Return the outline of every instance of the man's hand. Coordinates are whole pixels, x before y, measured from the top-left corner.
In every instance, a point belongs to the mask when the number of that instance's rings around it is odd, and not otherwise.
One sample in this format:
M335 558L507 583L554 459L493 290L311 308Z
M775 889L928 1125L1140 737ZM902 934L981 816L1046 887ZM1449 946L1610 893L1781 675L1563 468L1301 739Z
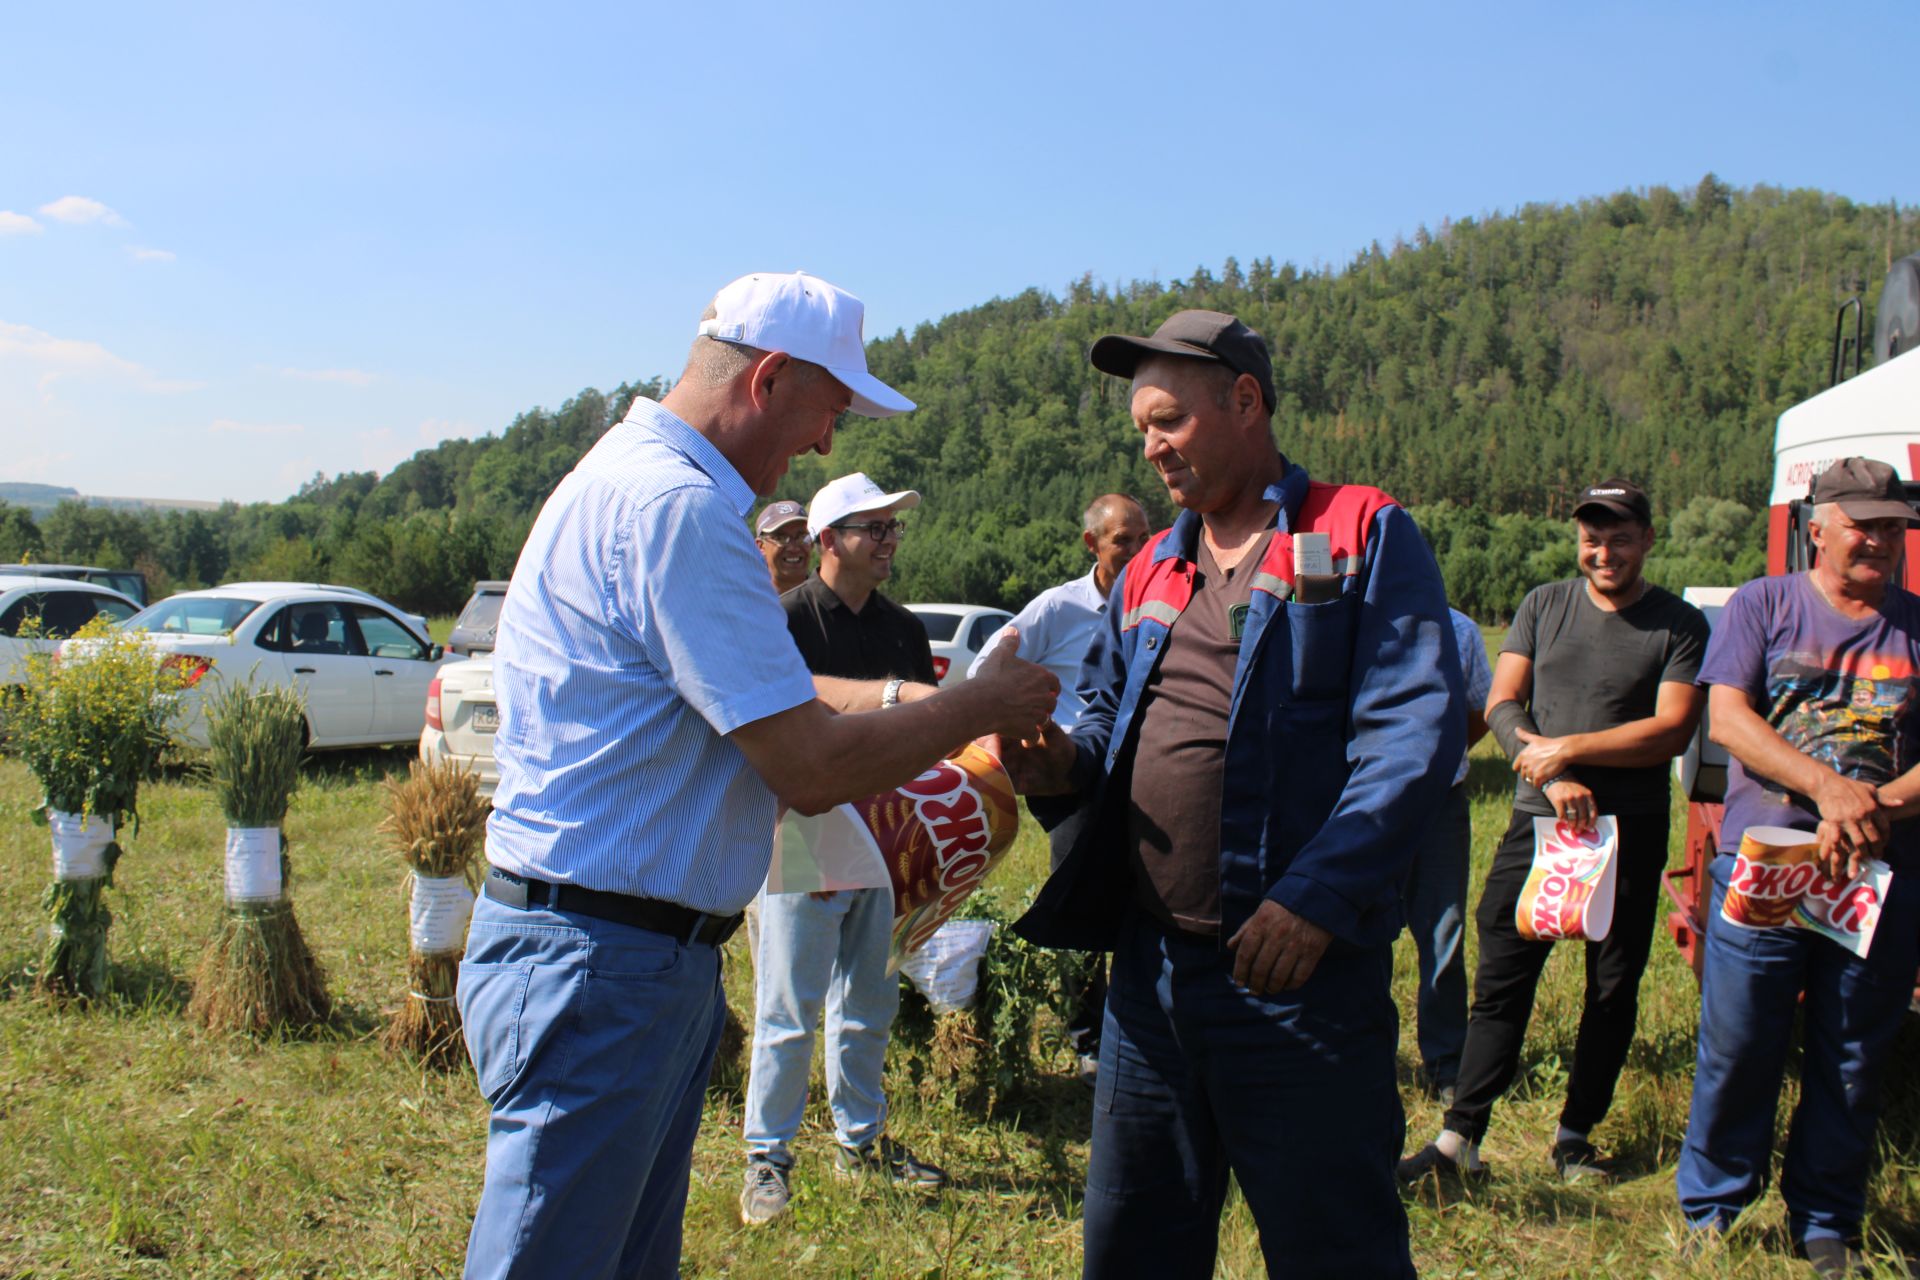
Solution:
M1526 745L1512 762L1512 770L1517 773L1530 785L1538 786L1541 779L1551 779L1567 771L1576 762L1572 757L1567 738L1552 738L1515 727L1515 736Z
M1551 783L1543 793L1553 807L1557 817L1581 832L1595 831L1597 824L1597 803L1591 790L1581 783L1569 777L1563 777Z
M1007 770L1015 792L1022 795L1058 795L1071 791L1071 771L1077 758L1077 748L1068 733L1049 718L1040 728L1038 736L1022 739L993 735L984 743Z
M1272 899L1265 899L1250 919L1228 941L1227 946L1234 954L1233 980L1256 996L1300 987L1310 978L1332 938L1327 930L1295 914Z
M1816 857L1822 871L1829 879L1838 883L1849 883L1860 874L1862 863L1868 855L1863 851L1848 844L1838 823L1824 820L1818 824L1819 849Z
M1883 801L1876 786L1829 772L1821 785L1811 797L1817 804L1822 824L1833 823L1836 829L1834 844L1851 854L1877 854L1884 845L1889 833L1891 816L1888 810L1901 804L1899 800ZM1823 837L1823 854L1828 843Z
M995 708L985 732L1009 738L1035 738L1050 717L1059 696L1058 679L1047 669L1017 658L1020 639L1017 629L1009 627L977 672L964 686Z

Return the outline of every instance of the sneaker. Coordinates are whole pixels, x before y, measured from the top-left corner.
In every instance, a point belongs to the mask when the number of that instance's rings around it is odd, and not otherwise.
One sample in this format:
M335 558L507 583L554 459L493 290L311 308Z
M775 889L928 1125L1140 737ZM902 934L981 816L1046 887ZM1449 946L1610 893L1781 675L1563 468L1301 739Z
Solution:
M787 1211L791 1196L788 1170L770 1160L759 1158L749 1158L743 1188L739 1200L741 1221L747 1225L761 1225L771 1221Z
M1612 1182L1613 1174L1602 1165L1599 1151L1594 1145L1584 1139L1566 1139L1555 1143L1552 1149L1552 1160L1555 1170L1563 1180L1570 1183L1583 1181Z
M1815 1274L1826 1280L1831 1278L1865 1276L1871 1272L1862 1253L1843 1240L1833 1237L1814 1237L1795 1243L1794 1253L1809 1262Z
M934 1165L920 1160L904 1145L884 1137L864 1148L854 1148L843 1145L837 1146L835 1172L844 1177L853 1177L868 1173L879 1173L895 1184L931 1189L944 1187L949 1179L945 1171Z
M1488 1175L1484 1164L1476 1168L1467 1168L1441 1151L1435 1143L1429 1143L1414 1155L1400 1160L1396 1166L1396 1177L1401 1184L1409 1186L1431 1176L1443 1182L1459 1184L1482 1181Z

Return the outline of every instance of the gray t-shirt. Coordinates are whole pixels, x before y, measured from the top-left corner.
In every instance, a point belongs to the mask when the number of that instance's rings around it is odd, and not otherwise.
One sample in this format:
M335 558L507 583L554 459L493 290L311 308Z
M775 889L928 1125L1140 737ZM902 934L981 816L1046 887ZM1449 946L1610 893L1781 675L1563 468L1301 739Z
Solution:
M1605 730L1653 715L1661 683L1694 683L1700 668L1710 629L1701 612L1669 592L1650 584L1639 601L1617 613L1604 610L1590 600L1583 577L1536 587L1522 602L1501 650L1531 659L1533 674L1530 714L1543 735L1554 737ZM1669 802L1668 764L1638 767L1575 766L1572 774L1594 792L1600 814L1666 813ZM1515 809L1544 816L1554 811L1541 790L1517 778Z

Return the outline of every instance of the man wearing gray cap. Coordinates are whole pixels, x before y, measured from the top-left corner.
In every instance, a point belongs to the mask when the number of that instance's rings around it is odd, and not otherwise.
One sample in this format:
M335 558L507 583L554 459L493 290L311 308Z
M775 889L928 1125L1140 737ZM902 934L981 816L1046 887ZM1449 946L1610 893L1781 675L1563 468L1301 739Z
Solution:
M783 595L806 581L810 572L811 550L806 508L796 501L784 500L768 504L761 512L755 523L756 543L767 565L776 593Z
M1919 519L1896 472L1885 462L1854 457L1834 463L1815 480L1810 534L1819 557L1811 571L1750 581L1732 596L1715 629L1699 679L1709 692L1712 736L1732 757L1706 927L1696 1070L1686 1136L1676 1173L1680 1206L1694 1232L1725 1233L1766 1190L1782 1079L1797 1020L1802 1023L1799 1102L1792 1118L1780 1186L1793 1247L1822 1277L1867 1274L1859 1252L1884 1079L1920 963L1920 756L1920 599L1902 587L1903 547ZM1821 866L1834 884L1851 885L1871 857L1893 868L1884 901L1866 884L1845 889L1849 913L1879 912L1870 947L1863 956L1813 928L1750 928L1729 921L1721 908L1731 885L1753 869L1739 860L1743 832L1759 826L1792 828L1818 841Z
M809 274L743 276L714 296L681 377L661 402L639 397L547 499L522 551L500 619L494 661L500 778L487 831L488 878L474 912L457 992L478 1084L491 1106L485 1183L468 1244L467 1277L674 1276L700 1104L723 1018L718 951L767 873L778 803L811 813L910 781L952 743L990 732L1031 733L1055 702L1057 681L1014 656L949 692L916 686L882 711L883 682L813 678L785 634L783 614L743 522L755 494L773 490L794 454L828 451L842 413L886 417L914 406L866 370L859 299Z
M1439 809L1465 741L1461 673L1440 573L1411 517L1377 488L1318 483L1279 453L1272 433L1275 390L1265 340L1232 315L1184 310L1147 338L1103 337L1090 352L1095 368L1131 380L1130 414L1180 516L1127 565L1080 673L1084 708L1069 737L1053 728L1006 753L1010 771L1049 827L1086 805L1093 815L1017 930L1040 945L1114 952L1098 1067L1084 1221L1086 1277L1211 1277L1229 1173L1246 1195L1272 1275L1412 1277L1407 1221L1391 1172L1404 1127L1395 1077L1397 1018L1389 987L1402 881L1417 833Z

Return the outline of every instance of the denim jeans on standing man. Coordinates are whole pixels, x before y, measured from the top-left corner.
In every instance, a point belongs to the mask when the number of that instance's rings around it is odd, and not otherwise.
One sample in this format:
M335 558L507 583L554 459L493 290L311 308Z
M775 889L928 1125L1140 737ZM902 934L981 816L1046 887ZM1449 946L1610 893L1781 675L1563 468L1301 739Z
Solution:
M886 1049L899 999L899 978L886 970L894 917L891 889L842 890L820 899L808 894L762 894L759 902L760 940L755 977L755 1027L743 1130L749 1154L788 1168L805 1107L815 1027L825 1012L827 1086L838 1142L848 1147L865 1149L882 1133L886 1116L882 1080Z
M470 1280L542 1280L546 1277L659 1280L677 1276L692 1150L723 1013L718 950L641 928L542 907L513 907L483 896L476 901L458 984L458 1004L480 1088L491 1106L484 1189L471 1231L464 1275Z
M1418 955L1417 1042L1427 1083L1436 1090L1453 1086L1457 1077L1468 1024L1468 985L1464 946L1471 843L1470 816L1465 782L1454 785L1434 821L1422 831L1403 893L1404 909Z

